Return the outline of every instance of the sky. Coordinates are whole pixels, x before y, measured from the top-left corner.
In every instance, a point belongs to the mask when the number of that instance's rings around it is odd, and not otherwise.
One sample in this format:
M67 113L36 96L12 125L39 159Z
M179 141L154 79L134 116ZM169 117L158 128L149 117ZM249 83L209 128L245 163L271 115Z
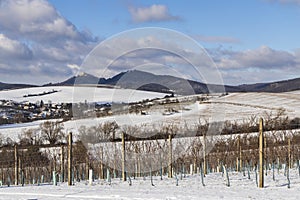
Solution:
M202 0L180 1L165 0L157 1L118 0L112 1L88 0L0 0L0 82L42 84L62 81L76 74L91 51L101 43L125 31L138 28L155 27L173 30L183 34L190 38L204 49L212 60L220 73L225 84L236 85L248 83L269 82L300 77L300 0L248 0L244 1L236 0L214 0L206 1ZM159 53L148 53L143 59L144 64L153 63L166 65L170 64L175 65L183 71L185 67L178 59L170 59L170 54ZM109 54L116 54L114 50L123 45L136 45L137 41L130 41L130 43L124 39L117 44L111 45L109 49ZM159 42L157 35L148 35L152 42ZM136 60L126 58L126 62L135 65ZM118 70L110 72L111 76ZM171 48L181 48L180 45Z

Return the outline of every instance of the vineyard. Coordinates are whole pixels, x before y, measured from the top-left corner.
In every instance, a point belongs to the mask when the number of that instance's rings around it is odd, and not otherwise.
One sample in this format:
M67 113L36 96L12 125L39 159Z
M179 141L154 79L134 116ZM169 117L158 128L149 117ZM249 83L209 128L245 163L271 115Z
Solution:
M191 127L180 128L175 125L170 125L146 130L136 126L119 126L115 123L109 122L93 127L80 127L80 135L74 136L70 133L63 133L63 127L57 122L46 122L40 126L40 132L27 131L19 138L19 142L1 140L0 165L0 179L1 187L6 187L18 185L27 186L50 184L57 185L67 181L69 185L75 185L89 180L91 185L98 181L110 185L118 179L128 182L130 186L135 186L137 180L144 180L149 179L149 185L154 186L160 180L166 179L175 180L175 185L179 185L185 178L194 175L199 175L203 187L210 184L205 180L210 174L221 173L225 180L224 184L230 187L230 176L234 173L241 173L243 177L254 180L254 185L258 187L260 167L259 134L258 118L253 117L242 122L225 122L219 135L207 130L211 125L203 122ZM271 176L274 182L278 173L283 171L288 187L295 180L290 180L289 171L293 169L300 175L300 168L299 164L300 156L300 122L298 118L292 119L279 115L274 116L266 116L263 125L264 138L263 143L263 162L264 176Z

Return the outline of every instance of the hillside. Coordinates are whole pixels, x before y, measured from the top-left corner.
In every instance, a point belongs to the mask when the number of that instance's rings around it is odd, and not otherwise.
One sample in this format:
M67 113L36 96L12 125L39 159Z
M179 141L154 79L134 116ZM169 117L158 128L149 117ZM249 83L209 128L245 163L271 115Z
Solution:
M32 87L36 87L38 86L26 84L12 84L4 83L0 82L0 90L4 90L15 89L27 88Z
M300 78L267 83L246 84L238 85L238 86L207 84L191 80L188 80L181 78L168 75L157 75L152 73L136 70L131 70L133 71L122 72L110 78L101 78L86 73L82 73L76 76L74 76L64 81L56 83L43 85L44 86L73 86L74 84L85 85L95 85L99 84L103 85L116 86L127 89L133 89L156 92L169 93L175 93L180 95L203 94L207 93L240 92L266 92L279 93L300 90ZM0 82L0 90L15 89L34 87L38 87L34 85L20 84L9 84Z
M110 78L98 78L92 75L84 73L84 75L74 76L67 80L60 83L54 84L55 85L63 86L74 85L76 80L76 84L96 84L113 85L118 86L122 88L143 90L148 91L168 93L174 93L182 95L199 94L207 93L211 92L212 93L216 92L217 93L224 92L274 92L272 93L287 92L296 90L300 90L300 78L275 82L267 83L248 84L244 84L236 86L225 85L225 86L210 84L206 84L192 80L188 80L181 78L168 75L157 75L147 72L136 70L131 70L133 71L122 72Z
M128 89L97 88L91 87L83 87L61 86L45 86L43 87L26 88L20 89L10 90L4 91L0 91L0 100L3 99L17 101L17 102L28 101L34 103L42 100L45 102L51 101L53 103L69 103L86 102L84 101L93 102L128 102L126 103L140 101L144 99L162 98L167 94L151 92L144 91L140 91ZM31 95L33 94L46 94L44 95Z
M247 84L249 85L245 84L237 87L241 89L241 91L250 92L276 92L274 93L283 92L287 92L291 91L300 90L300 78L295 78L297 79L293 79L275 82L267 83Z
M183 95L200 94L212 92L224 92L224 87L227 92L236 92L241 91L234 86L226 86L214 85L207 85L203 83L172 76L168 75L156 75L148 72L133 70L134 71L123 72L107 80L106 84L114 84L121 87L125 88L145 90L151 91L162 92L173 92L177 94ZM209 89L212 90L214 91L209 91Z
M83 73L77 76L74 76L62 82L51 84L43 85L46 86L73 86L75 84L96 84L98 81L100 79L92 75L85 73Z

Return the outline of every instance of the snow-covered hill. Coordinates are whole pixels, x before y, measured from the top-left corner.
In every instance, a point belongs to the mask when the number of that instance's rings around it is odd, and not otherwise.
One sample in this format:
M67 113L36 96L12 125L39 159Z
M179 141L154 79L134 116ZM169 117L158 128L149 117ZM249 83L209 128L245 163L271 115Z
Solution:
M230 118L234 118L239 116L242 118L251 115L263 116L264 112L270 113L270 112L274 113L274 114L280 110L284 110L286 115L292 118L296 117L300 117L300 91L293 91L295 92L281 93L234 93L229 95L225 97L222 105L225 105L227 116Z
M48 86L46 87L41 87L21 89L2 91L0 91L0 99L12 100L20 102L23 101L35 102L43 100L45 102L51 101L53 103L64 103L90 102L133 102L140 101L144 99L148 99L159 98L163 97L167 94L152 92L142 91L138 90L124 89L104 88L90 87L84 87L62 86ZM59 91L47 95L28 97L24 97L25 95L32 94L41 94L44 92L54 91L52 90Z
M147 125L151 127L154 125L168 124L185 125L194 125L198 123L200 119L206 119L220 121L230 120L241 121L249 119L252 116L261 117L265 117L266 113L271 113L275 114L280 110L285 109L285 114L291 118L300 117L300 99L299 95L300 91L294 91L296 92L282 93L234 93L227 96L219 97L215 97L209 100L210 103L198 103L200 102L183 103L179 105L165 105L154 107L147 111L147 115L135 114L127 114L110 116L98 118L92 118L73 120L65 122L64 125L66 131L73 131L74 135L78 133L78 128L82 125L89 127L108 121L115 121L120 125L134 125L143 126ZM0 131L4 136L8 136L17 139L17 135L21 133L23 129L37 128L39 123L38 121L36 122L4 126L0 126ZM67 101L72 99L66 94L72 95L72 88L65 87L58 88L65 91L60 94L56 93L50 95L52 101L58 101L62 100ZM140 100L146 97L149 98L160 97L164 94L139 91L131 91L133 94L134 100ZM96 100L102 101L107 100L108 94L111 95L113 90L102 88L97 88L98 95L103 91L103 95ZM122 101L128 97L128 90L117 89L120 93L115 94L118 100ZM165 110L173 108L179 112L170 113L166 115ZM10 95L15 95L22 96L22 94L11 91ZM7 97L1 92L2 97ZM86 96L83 96L81 100L84 100ZM88 91L86 87L82 89ZM122 93L127 96L121 96Z

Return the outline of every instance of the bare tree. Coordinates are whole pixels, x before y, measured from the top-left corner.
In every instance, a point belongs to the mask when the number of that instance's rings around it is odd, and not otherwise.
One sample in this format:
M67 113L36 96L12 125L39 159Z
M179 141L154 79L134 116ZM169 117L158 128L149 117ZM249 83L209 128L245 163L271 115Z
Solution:
M103 123L101 126L100 124L102 132L104 136L104 138L107 138L111 140L111 139L115 139L115 135L118 128L119 130L119 127L117 123L115 122L107 122Z
M61 141L64 137L64 135L63 131L64 127L63 124L58 121L52 122L54 121L46 121L40 125L41 134L41 138L45 141L50 143L51 144L56 144Z
M41 137L39 133L38 129L26 129L28 130L24 130L21 135L17 136L19 137L19 144L30 145L38 145L42 143Z

